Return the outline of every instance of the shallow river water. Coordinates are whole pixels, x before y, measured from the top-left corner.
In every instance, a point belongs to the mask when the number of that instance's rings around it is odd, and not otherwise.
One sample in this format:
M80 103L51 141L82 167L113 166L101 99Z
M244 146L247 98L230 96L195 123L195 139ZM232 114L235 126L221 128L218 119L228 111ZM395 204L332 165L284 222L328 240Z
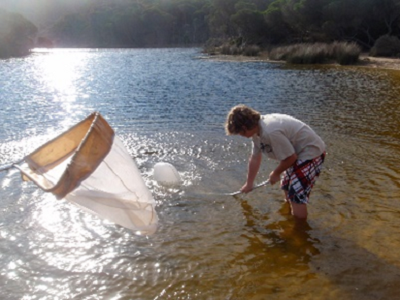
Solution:
M68 50L55 49L51 51L37 50L26 58L0 60L0 165L16 161L95 111L99 111L115 130L136 162L157 203L156 209L160 220L157 232L150 236L137 236L128 230L88 214L71 204L43 192L31 183L22 181L17 171L0 172L0 299L398 299L400 292L400 100L400 72L350 67L287 66L262 62L233 62L202 59L200 49ZM232 106L242 102L264 113L278 112L292 115L310 124L327 144L327 156L324 170L312 193L308 223L299 229L284 207L282 194L277 186L269 186L235 198L218 194L239 190L245 179L250 140L225 136L223 125L226 114ZM152 177L153 166L160 161L169 162L177 168L183 179L182 185L169 189L158 185ZM257 181L264 180L277 163L264 159Z

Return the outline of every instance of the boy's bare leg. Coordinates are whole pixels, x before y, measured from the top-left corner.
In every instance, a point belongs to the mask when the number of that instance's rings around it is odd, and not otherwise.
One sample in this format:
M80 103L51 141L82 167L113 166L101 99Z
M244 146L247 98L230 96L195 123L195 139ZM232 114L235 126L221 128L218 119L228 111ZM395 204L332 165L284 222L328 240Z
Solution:
M306 220L307 218L307 205L305 204L299 204L294 202L290 202L292 209L292 213L295 217L299 219L303 219Z
M287 191L283 191L285 192L285 197L286 201L290 204L291 210L292 216L293 214L296 218L303 219L307 219L307 205L305 204L300 204L293 202L288 199L288 193Z
M279 210L282 215L292 215L292 211L291 206L287 198L287 193L285 190L285 199L284 199L285 201L281 209Z

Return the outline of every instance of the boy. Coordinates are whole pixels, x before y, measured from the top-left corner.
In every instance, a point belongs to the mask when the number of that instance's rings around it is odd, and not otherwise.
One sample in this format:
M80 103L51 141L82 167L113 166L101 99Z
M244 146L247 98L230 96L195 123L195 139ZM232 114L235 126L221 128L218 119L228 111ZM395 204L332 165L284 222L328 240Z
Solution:
M252 138L253 149L249 160L248 167L247 181L241 189L242 192L247 193L251 191L262 160L262 153L266 154L268 157L279 161L278 166L269 174L269 181L272 185L279 181L282 173L284 172L281 182L281 187L284 191L286 200L290 204L292 214L299 219L307 219L307 205L311 190L316 180L320 173L325 156L325 145L322 139L306 124L290 116L282 114L269 114L261 116L259 112L251 108L244 105L237 105L231 109L227 117L225 128L227 135L234 135L238 134L247 138Z

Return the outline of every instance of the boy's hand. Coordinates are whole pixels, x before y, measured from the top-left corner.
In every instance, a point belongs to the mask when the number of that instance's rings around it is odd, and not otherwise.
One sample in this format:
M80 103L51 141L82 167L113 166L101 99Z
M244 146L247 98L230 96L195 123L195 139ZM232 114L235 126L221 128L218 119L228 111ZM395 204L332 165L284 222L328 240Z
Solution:
M272 171L269 176L269 181L271 185L275 184L275 183L280 181L280 174L277 174L273 171Z
M280 175L291 166L294 164L297 159L297 155L296 152L285 159L281 161L274 171L271 172L269 176L269 180L271 184L272 185L280 181Z
M248 193L252 191L253 190L253 186L252 184L250 185L247 183L239 190L243 193Z

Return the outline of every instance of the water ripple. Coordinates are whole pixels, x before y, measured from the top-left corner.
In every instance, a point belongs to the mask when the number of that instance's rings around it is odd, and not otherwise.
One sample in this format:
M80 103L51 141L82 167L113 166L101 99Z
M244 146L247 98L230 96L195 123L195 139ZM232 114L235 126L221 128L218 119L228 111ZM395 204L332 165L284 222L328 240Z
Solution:
M93 112L98 110L110 123L133 157L156 201L160 224L157 234L150 237L137 236L125 229L86 213L67 201L59 201L37 189L32 183L22 182L17 171L1 172L0 266L0 281L4 283L0 299L167 299L300 298L315 294L315 285L322 288L320 299L341 298L363 299L375 291L388 296L395 294L400 270L398 255L400 221L399 186L400 117L398 108L399 78L397 73L348 67L290 66L257 62L236 63L198 59L199 49L169 49L55 50L39 51L27 57L0 61L1 106L0 165L14 162ZM239 103L248 104L265 113L276 112L291 114L309 123L326 141L328 152L324 169L311 197L309 227L295 235L291 218L285 211L280 190L270 186L236 198L220 195L240 189L246 178L247 158L251 150L249 140L225 135L223 126L226 114L232 106ZM182 185L164 188L154 180L152 172L155 164L162 161L174 164L182 178ZM277 164L265 159L258 180L262 181ZM365 292L361 298L355 286Z

